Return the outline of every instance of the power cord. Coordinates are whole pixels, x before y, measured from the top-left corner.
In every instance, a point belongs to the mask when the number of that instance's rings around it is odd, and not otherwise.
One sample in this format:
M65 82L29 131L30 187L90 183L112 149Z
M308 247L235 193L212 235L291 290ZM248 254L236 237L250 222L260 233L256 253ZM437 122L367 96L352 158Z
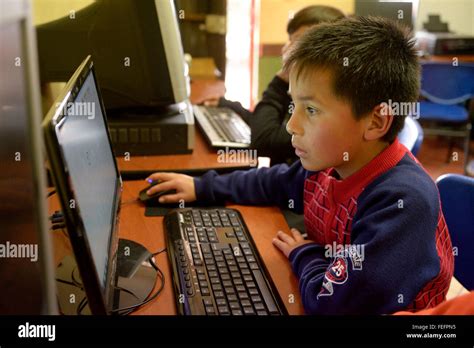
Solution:
M109 311L110 314L127 315L155 299L163 291L165 284L165 278L163 273L159 267L154 263L152 256L148 260L152 266L156 271L161 281L160 287L156 291L153 295L139 303L131 306L115 309ZM86 296L80 303L77 309L77 315L81 315L82 311L88 303ZM134 293L126 289L119 287L115 287L115 288L128 293L135 297L138 297ZM167 249L163 249L158 252L154 254L162 253ZM59 281L66 283L66 281L56 279ZM68 282L71 285L75 285L74 283Z

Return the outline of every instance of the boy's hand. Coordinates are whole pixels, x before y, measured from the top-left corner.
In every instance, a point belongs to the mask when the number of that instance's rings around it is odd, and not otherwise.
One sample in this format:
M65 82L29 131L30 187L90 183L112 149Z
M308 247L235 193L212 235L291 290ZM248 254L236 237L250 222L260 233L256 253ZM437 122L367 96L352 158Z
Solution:
M210 106L217 107L219 104L219 102L221 95L212 95L202 100L201 104L205 106Z
M313 242L309 240L305 240L301 234L297 229L293 228L291 229L292 237L285 233L281 231L278 232L276 237L272 241L273 245L277 247L286 257L290 257L289 256L292 250L304 244L313 243Z
M165 190L170 190L174 189L178 192L174 194L169 194L159 197L159 203L175 203L183 200L186 202L192 202L196 200L195 187L193 177L187 175L175 173L158 173L151 174L146 180L147 182L160 180L161 182L148 190L146 194L150 195Z

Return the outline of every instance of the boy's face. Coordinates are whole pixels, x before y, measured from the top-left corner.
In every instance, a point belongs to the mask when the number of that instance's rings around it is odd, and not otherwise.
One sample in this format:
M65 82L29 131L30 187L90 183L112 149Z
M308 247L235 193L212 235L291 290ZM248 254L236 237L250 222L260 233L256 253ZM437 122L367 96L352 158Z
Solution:
M296 155L300 158L304 168L311 171L316 171L334 167L338 172L340 176L345 172L359 152L363 143L363 136L366 123L364 119L356 120L349 103L335 96L333 92L332 81L332 73L326 69L308 69L301 72L298 79L296 79L296 72L290 72L290 91L295 107L286 129L292 134L292 143L295 148Z

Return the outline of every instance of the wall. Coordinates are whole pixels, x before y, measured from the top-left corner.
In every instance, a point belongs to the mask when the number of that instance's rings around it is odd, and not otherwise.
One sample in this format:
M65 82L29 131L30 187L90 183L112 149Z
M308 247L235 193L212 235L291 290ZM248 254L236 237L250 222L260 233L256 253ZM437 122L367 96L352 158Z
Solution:
M260 46L276 46L282 45L288 40L288 36L286 32L286 26L290 16L306 6L315 5L325 5L335 7L347 14L353 13L354 9L354 0L264 0L260 0L260 30L259 34L260 40ZM260 99L263 91L281 66L281 60L278 48L274 54L265 54L260 56L258 65L259 69L258 76L258 99Z
M428 21L428 14L440 14L442 22L448 22L450 30L456 32L456 33L474 35L474 0L421 0L419 4L419 9L416 24L416 29L418 30L422 29L422 23Z

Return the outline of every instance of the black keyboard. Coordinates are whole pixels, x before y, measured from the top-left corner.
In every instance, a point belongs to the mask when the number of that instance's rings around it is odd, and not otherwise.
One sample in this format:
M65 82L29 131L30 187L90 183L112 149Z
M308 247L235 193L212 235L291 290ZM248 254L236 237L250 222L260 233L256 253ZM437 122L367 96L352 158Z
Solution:
M231 109L223 107L216 107L194 106L194 114L196 119L204 134L211 146L219 148L225 147L234 148L249 148L251 141L251 132L250 128L240 116Z
M208 209L185 208L174 210L165 216L164 223L167 242L168 255L172 266L174 288L178 313L184 315L275 315L286 314L285 309L265 269L251 237L239 212L228 208Z

